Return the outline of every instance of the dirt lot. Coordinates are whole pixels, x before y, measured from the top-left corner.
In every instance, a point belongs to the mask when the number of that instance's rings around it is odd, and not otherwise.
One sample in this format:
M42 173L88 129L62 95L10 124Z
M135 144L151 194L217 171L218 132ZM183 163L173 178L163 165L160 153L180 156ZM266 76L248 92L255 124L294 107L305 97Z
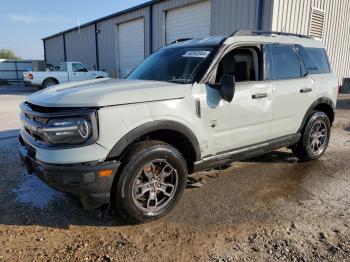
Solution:
M333 130L329 149L321 160L311 163L299 163L288 150L281 150L248 161L237 163L223 171L205 172L197 175L205 178L207 183L202 189L188 189L179 204L171 214L161 220L147 224L135 226L126 225L112 217L103 217L103 212L82 210L73 199L52 191L34 177L26 176L17 156L17 140L12 137L0 139L0 261L211 261L350 261L350 96L342 96L338 104L337 120ZM0 95L0 104L2 108L4 97Z

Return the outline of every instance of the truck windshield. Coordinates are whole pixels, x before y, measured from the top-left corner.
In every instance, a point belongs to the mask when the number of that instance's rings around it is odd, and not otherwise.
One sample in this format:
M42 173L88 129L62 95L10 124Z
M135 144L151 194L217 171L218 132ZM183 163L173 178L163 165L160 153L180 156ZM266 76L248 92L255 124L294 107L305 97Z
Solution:
M186 47L177 47L175 48L164 48L149 57L136 68L127 78L128 79L163 81L181 84L187 84L192 83L196 74L205 63L204 62L209 56L213 50L212 48Z

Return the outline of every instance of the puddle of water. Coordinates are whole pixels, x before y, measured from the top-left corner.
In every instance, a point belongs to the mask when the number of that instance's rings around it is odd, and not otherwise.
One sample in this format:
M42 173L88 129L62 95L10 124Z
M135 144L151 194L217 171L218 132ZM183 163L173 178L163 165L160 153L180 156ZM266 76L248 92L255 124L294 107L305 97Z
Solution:
M41 209L46 207L51 201L62 198L64 195L56 191L48 186L35 176L31 175L23 174L21 178L21 181L18 188L11 191L16 194L16 201L23 204L29 204L33 206Z

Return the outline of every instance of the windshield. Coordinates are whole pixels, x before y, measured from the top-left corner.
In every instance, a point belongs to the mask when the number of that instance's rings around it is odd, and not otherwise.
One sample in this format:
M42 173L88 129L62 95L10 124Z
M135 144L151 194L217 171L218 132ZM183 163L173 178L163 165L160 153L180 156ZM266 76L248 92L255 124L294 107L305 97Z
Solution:
M203 66L204 62L209 56L213 50L212 48L188 47L179 47L175 48L165 48L160 50L148 58L135 69L127 78L129 79L148 80L172 82L174 83L185 84L193 83L194 78L199 69Z

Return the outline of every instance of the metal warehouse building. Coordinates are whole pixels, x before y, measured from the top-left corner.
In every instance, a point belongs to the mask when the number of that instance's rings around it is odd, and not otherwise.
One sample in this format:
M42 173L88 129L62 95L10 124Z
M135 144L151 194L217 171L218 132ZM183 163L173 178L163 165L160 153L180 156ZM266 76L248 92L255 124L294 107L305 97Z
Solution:
M48 37L44 38L45 61L50 64L56 65L63 61L80 61L90 68L94 67L100 70L106 70L112 77L123 77L145 58L161 47L172 42L177 39L221 35L228 35L237 30L242 29L273 31L280 31L310 35L323 41L328 51L332 64L333 70L340 79L350 76L350 0L345 0L155 0L111 15Z

